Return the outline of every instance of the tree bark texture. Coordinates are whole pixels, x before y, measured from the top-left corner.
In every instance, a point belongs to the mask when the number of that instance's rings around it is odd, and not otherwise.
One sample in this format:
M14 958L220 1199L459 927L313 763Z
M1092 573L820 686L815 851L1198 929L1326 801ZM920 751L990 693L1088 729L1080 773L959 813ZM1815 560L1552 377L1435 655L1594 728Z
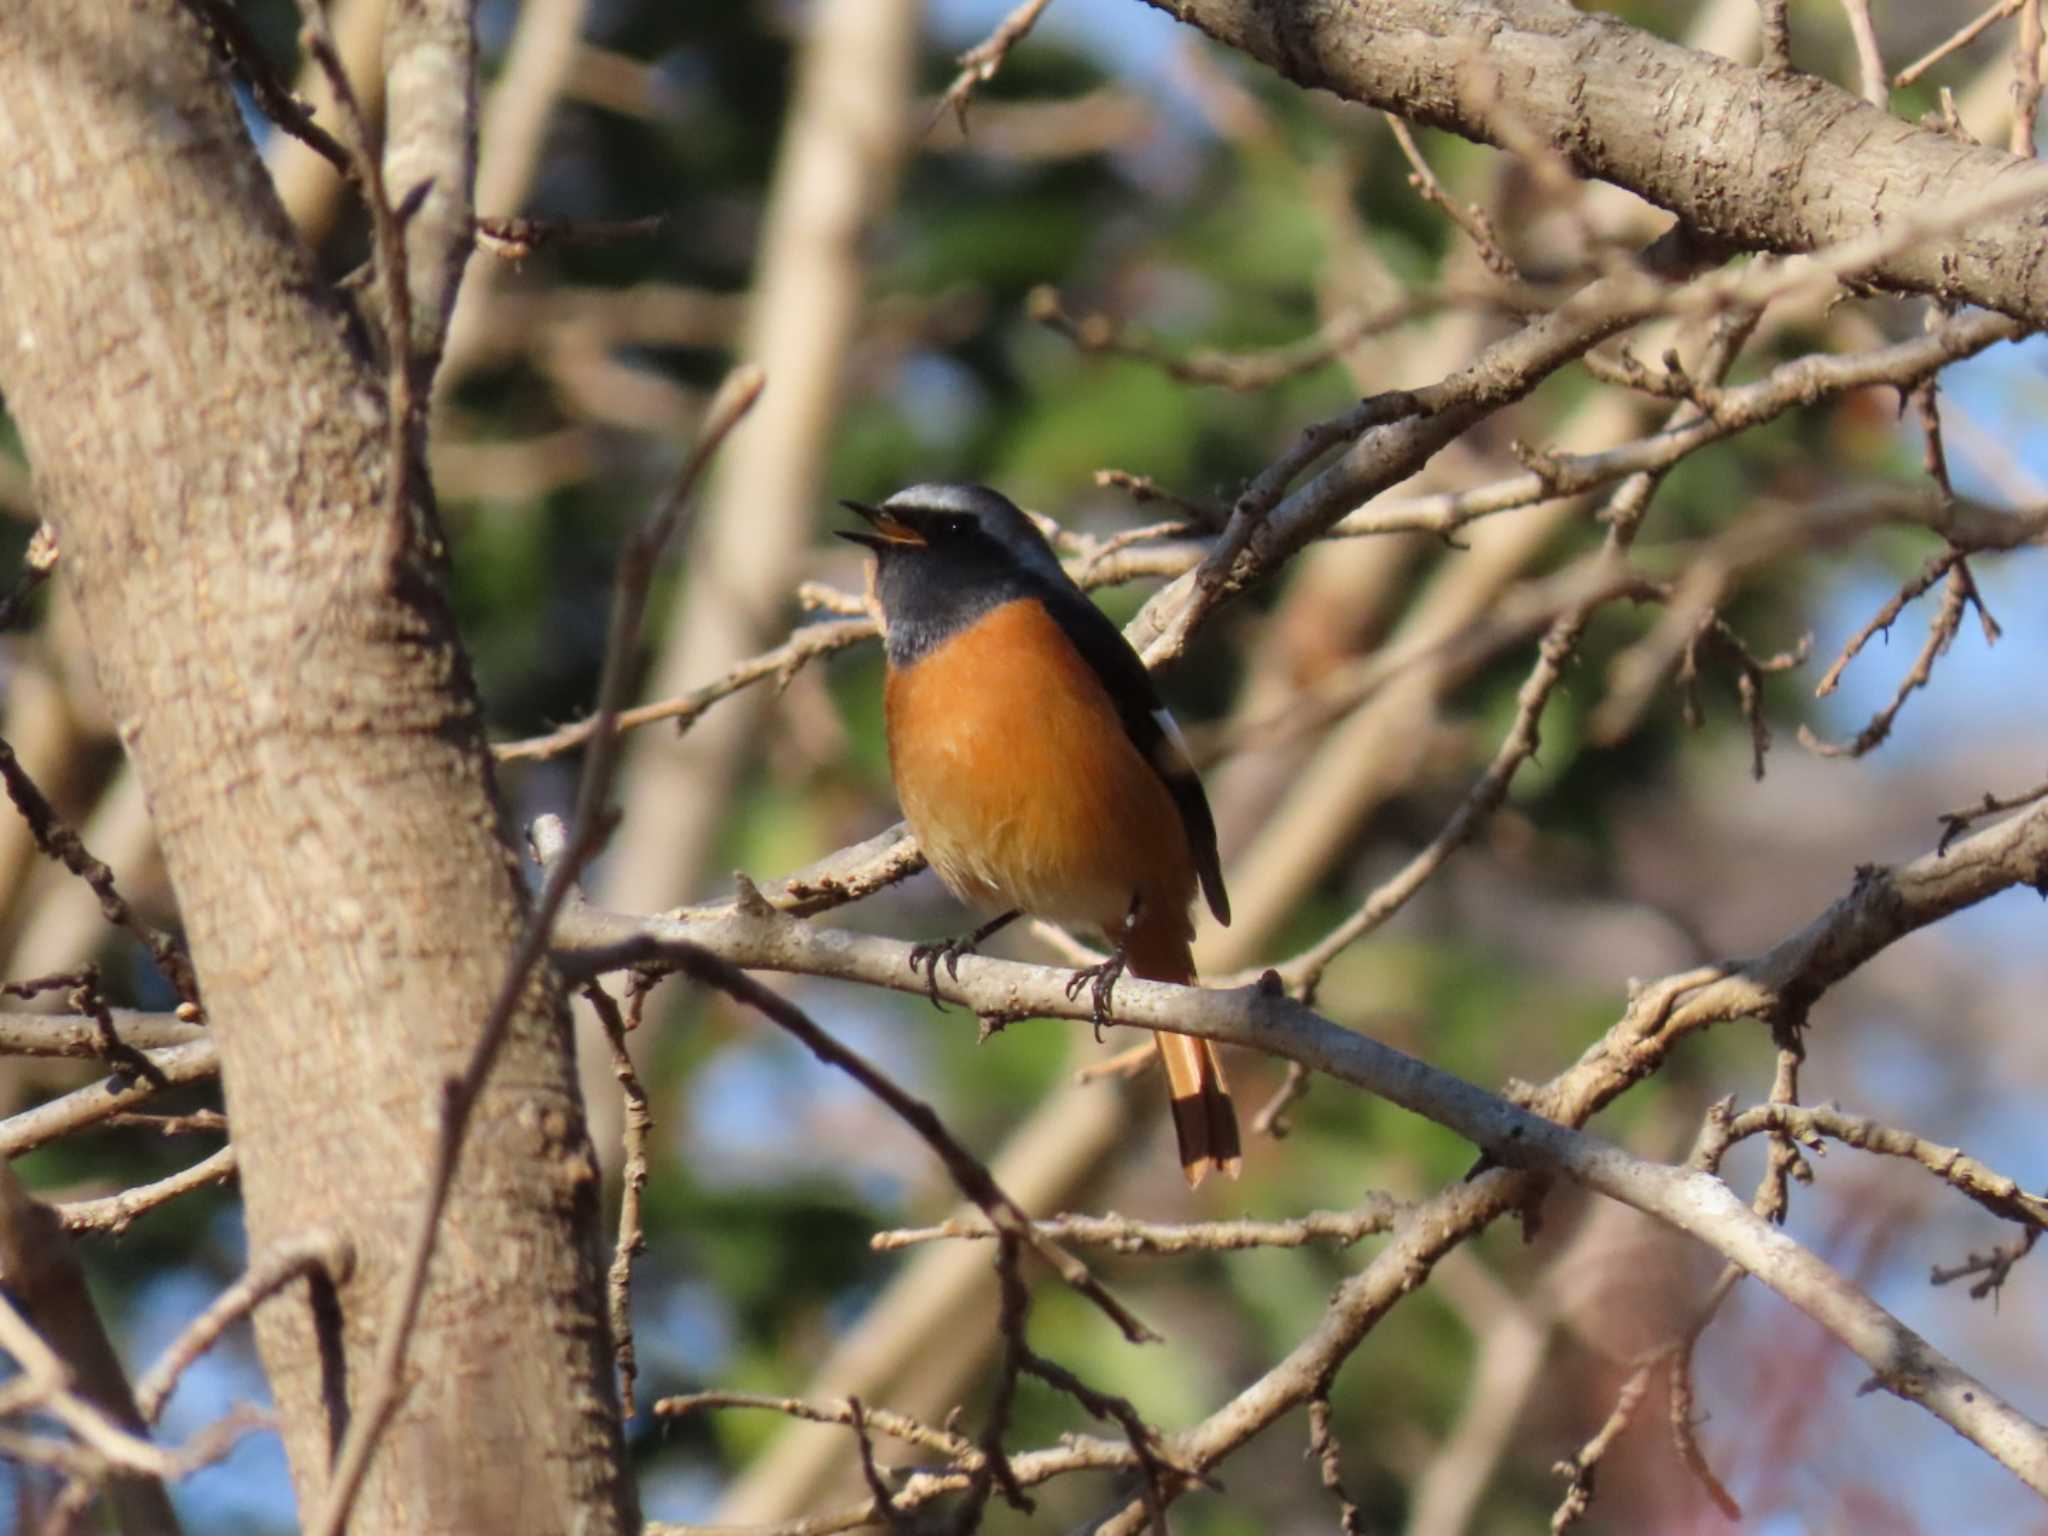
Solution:
M1698 233L1747 249L1802 254L1846 242L1940 210L1944 198L1985 191L2038 163L1907 123L1822 80L1795 71L1773 74L1661 39L1610 16L1582 11L1562 0L1145 0L1295 81L1478 141L1545 144L1583 175L1613 182L1676 214ZM1867 274L1874 282L1989 307L2037 325L2048 324L2048 268L2043 265L2045 199L2037 197L1947 235L1915 241L1880 262Z
M144 779L219 1046L253 1252L286 1235L324 1227L354 1244L354 1275L320 1308L295 1291L259 1313L258 1336L303 1508L318 1506L351 1403L363 1401L381 1308L411 1226L439 1121L441 1082L459 1068L506 967L526 909L514 860L500 838L474 690L442 595L438 531L430 504L389 515L385 388L347 316L297 243L195 26L174 0L74 7L63 0L17 0L0 31L0 377L122 738ZM619 1446L597 1250L597 1177L582 1119L559 999L538 983L525 1002L465 1149L408 1366L408 1391L358 1502L356 1529L383 1532L610 1532L637 1524Z

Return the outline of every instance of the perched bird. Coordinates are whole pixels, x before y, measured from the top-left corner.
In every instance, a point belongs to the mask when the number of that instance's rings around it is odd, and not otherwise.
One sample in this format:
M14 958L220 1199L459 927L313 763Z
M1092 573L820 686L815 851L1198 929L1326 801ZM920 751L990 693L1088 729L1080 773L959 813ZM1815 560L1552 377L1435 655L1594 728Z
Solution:
M887 647L886 728L893 778L905 816L941 881L969 907L1000 915L962 939L914 949L912 967L926 966L934 1004L941 960L957 975L958 957L1022 912L1103 932L1115 950L1108 963L1076 973L1069 996L1092 980L1098 1021L1104 1017L1118 973L1183 984L1193 982L1191 903L1199 886L1219 922L1230 921L1212 815L1179 731L1123 635L1069 578L1038 528L1003 495L982 486L928 484L902 490L877 507L845 501L873 530L840 534L872 550ZM1242 1165L1236 1117L1219 1061L1208 1041L1162 1031L1157 1038L1167 1073L1182 1166L1191 1186L1216 1169L1235 1176Z

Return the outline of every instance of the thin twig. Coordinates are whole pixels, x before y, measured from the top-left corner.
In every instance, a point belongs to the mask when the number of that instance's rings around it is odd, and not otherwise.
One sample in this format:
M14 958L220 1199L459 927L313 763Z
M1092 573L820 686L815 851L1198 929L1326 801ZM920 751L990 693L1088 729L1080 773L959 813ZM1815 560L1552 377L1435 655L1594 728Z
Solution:
M1442 296L1409 298L1378 312L1346 311L1334 315L1301 340L1264 350L1236 353L1204 348L1181 353L1100 313L1078 316L1065 309L1056 288L1040 286L1027 295L1026 310L1030 319L1068 338L1081 351L1129 358L1152 365L1179 382L1227 389L1236 392L1257 392L1327 365L1360 342L1443 308Z
M1034 1223L1036 1230L1052 1239L1082 1246L1102 1246L1124 1255L1172 1256L1193 1252L1219 1252L1263 1248L1295 1248L1326 1242L1342 1247L1390 1230L1411 1206L1386 1194L1375 1194L1349 1211L1316 1211L1283 1220L1156 1223L1116 1215L1060 1215ZM958 1217L932 1227L878 1231L869 1241L875 1251L890 1251L939 1240L989 1240L999 1235L998 1229L981 1219Z
M1961 552L1952 546L1932 558L1920 572L1903 583L1898 590L1859 631L1850 638L1816 684L1815 697L1826 697L1835 691L1848 665L1875 636L1888 633L1906 607L1948 574L1962 557Z
M1309 1431L1308 1455L1317 1462L1322 1485L1337 1500L1339 1508L1338 1529L1348 1536L1364 1536L1367 1529L1362 1511L1343 1486L1341 1474L1341 1450L1335 1434L1328 1394L1329 1384L1325 1383L1310 1397L1308 1407Z
M851 1404L846 1400L821 1402L737 1391L713 1390L660 1399L651 1406L654 1415L661 1418L678 1418L705 1408L745 1408L772 1411L810 1422L843 1425L852 1424ZM980 1453L972 1442L951 1431L930 1426L901 1413L874 1407L864 1407L863 1414L868 1428L944 1456L970 1471L977 1464Z
M1943 830L1936 852L1945 853L1952 841L1984 817L2023 807L2048 796L2048 781L2007 799L2000 799L1986 792L1977 806L1939 814Z
M2016 1237L1983 1253L1971 1251L1960 1264L1949 1267L1934 1264L1930 1271L1930 1284L1938 1287L1962 1279L1980 1276L1967 1292L1974 1301L1998 1296L2015 1265L2032 1251L2042 1233L2040 1227L2029 1227Z
M137 1218L185 1194L237 1177L238 1165L235 1147L226 1145L190 1167L156 1181L101 1198L68 1202L55 1207L66 1230L73 1233L95 1232L111 1236L123 1235Z
M1610 1413L1598 1431L1571 1458L1554 1464L1553 1473L1568 1480L1567 1489L1551 1518L1550 1530L1560 1534L1583 1518L1593 1496L1595 1471L1602 1459L1633 1420L1647 1392L1654 1366L1640 1365L1625 1382Z
M1841 0L1858 60L1860 95L1873 106L1888 111L1890 86L1867 0Z
M12 1158L145 1103L158 1092L159 1083L174 1085L211 1079L219 1073L219 1058L213 1039L205 1038L147 1053L157 1077L115 1074L0 1120L0 1158Z
M994 77L1013 48L1027 36L1051 0L1022 0L984 40L959 56L960 71L937 103L926 127L927 135L949 109L954 112L964 134L967 127L967 107L974 90Z
M1104 468L1096 471L1092 479L1098 487L1120 489L1138 503L1159 501L1175 508L1197 526L1207 529L1220 529L1227 519L1227 511L1212 504L1197 501L1179 494L1161 485L1152 477L1114 468Z
M10 1056L103 1059L98 1019L0 1009L0 1056ZM124 1044L145 1050L161 1049L209 1038L207 1029L174 1013L158 1013L111 1007L107 1012ZM0 987L2 993L24 984L10 983Z
M1877 710L1855 738L1845 743L1826 741L1802 723L1798 737L1809 750L1822 757L1862 757L1887 740L1894 723L1912 693L1929 685L1936 660L1947 651L1959 630L1973 590L1960 552L1952 551L1936 563L1943 564L1948 580L1924 644L1889 702Z
M1757 0L1761 24L1762 46L1759 68L1766 76L1782 75L1792 69L1788 43L1787 0Z
M708 708L746 687L771 679L781 688L809 661L841 651L878 633L872 619L852 618L807 625L795 631L787 641L760 655L741 662L723 675L676 697L618 712L616 727L620 732L665 719L675 719L677 733L687 730ZM497 745L492 749L500 761L542 760L558 756L586 743L596 731L597 717L593 716L540 736Z
M2036 155L2036 127L2042 94L2041 56L2043 44L2042 0L2021 0L2019 36L2015 44L2013 92L2014 108L2009 147L2016 156L2032 157Z
M1725 1148L1756 1134L1768 1133L1788 1144L1811 1144L1824 1137L1866 1152L1913 1161L1996 1217L2033 1230L2048 1230L2048 1196L2030 1194L2014 1181L1953 1146L1945 1146L1871 1118L1824 1105L1809 1108L1793 1103L1772 1101L1729 1116L1715 1124L1710 1143L1714 1157L1705 1165L1712 1168ZM1782 1212L1782 1199L1764 1213L1778 1220Z
M653 1123L648 1100L626 1044L627 1026L616 1001L594 980L582 990L606 1034L623 1103L621 1197L614 1254L606 1280L614 1355L617 1367L622 1418L629 1423L634 1414L637 1365L632 1332L631 1292L633 1259L646 1249L640 1202L648 1179L647 1134ZM646 995L635 977L635 999Z
M246 1271L185 1328L136 1384L134 1399L145 1421L155 1423L181 1375L235 1324L293 1281L318 1273L337 1286L345 1282L353 1264L353 1250L344 1238L324 1232L307 1232L288 1238L252 1261Z
M122 1427L108 1411L73 1391L74 1372L19 1311L4 1287L0 1287L0 1347L20 1366L20 1374L0 1387L0 1415L34 1410L54 1417L109 1469L169 1482L182 1475L177 1455Z
M536 250L548 247L607 247L653 237L671 226L672 216L665 214L626 219L553 219L522 216L477 216L474 227L479 247L502 259L514 263L524 260Z
M901 1536L914 1536L914 1530L907 1516L897 1509L890 1491L875 1461L873 1442L869 1435L864 1411L858 1397L848 1397L848 1424L855 1437L863 1476L878 1512L889 1529Z
M229 1127L226 1116L218 1111L203 1110L182 1114L167 1114L142 1112L113 1114L103 1122L108 1128L135 1129L148 1131L167 1138L195 1134L225 1135Z
M93 890L106 921L129 932L144 945L160 971L184 1000L196 1006L199 1002L198 982L190 961L181 944L169 934L143 921L119 892L111 869L91 854L75 831L62 821L29 776L9 744L0 739L0 777L11 800L26 822L40 851L78 876Z
M1439 833L1396 874L1376 887L1358 911L1280 973L1284 985L1311 1001L1327 968L1345 948L1384 924L1413 897L1501 806L1520 768L1534 757L1540 745L1542 715L1573 661L1590 618L1605 599L1590 597L1567 608L1544 631L1535 662L1516 695L1516 715L1487 766ZM1618 486L1605 511L1607 529L1599 559L1608 569L1621 567L1633 545L1660 476L1645 471ZM1710 343L1700 371L1710 382L1724 377L1747 340L1757 318L1752 314L1729 316ZM1687 400L1670 412L1668 428L1681 429L1707 415L1703 407Z
M2000 0L1898 73L1893 79L1894 88L1904 88L1911 85L1946 58L1973 42L1994 24L2017 14L2024 0ZM1775 0L1782 11L1783 0Z
M1667 422L1660 431L1608 450L1584 454L1549 453L1538 456L1527 472L1468 489L1382 503L1339 519L1328 531L1332 537L1355 537L1424 530L1446 537L1479 518L1606 486L1636 473L1669 468L1702 447L1778 417L1790 409L1878 383L1908 389L1948 364L2020 334L2006 317L1974 314L1960 317L1923 336L1845 357L1811 354L1780 365L1752 383L1713 391L1713 408L1678 428Z
M0 984L0 994L28 999L61 988L70 988L65 1001L75 1014L92 1020L92 1055L107 1065L117 1077L135 1076L150 1080L157 1089L167 1086L146 1054L122 1038L116 1024L113 1011L101 995L98 964L89 961L74 971L57 973L24 981Z
M0 598L0 634L12 629L22 616L30 599L55 568L58 556L58 547L54 531L47 522L39 522L29 544L22 570L13 588Z
M1752 778L1761 782L1765 775L1766 759L1773 737L1762 708L1764 679L1804 665L1811 652L1811 635L1803 636L1792 649L1761 658L1748 648L1722 617L1716 613L1696 633L1695 642L1687 646L1678 674L1679 687L1687 693L1686 724L1696 730L1703 722L1693 687L1697 679L1699 649L1708 643L1727 657L1734 667L1738 707L1751 738Z
M1409 184L1427 202L1440 208L1470 239L1482 264L1497 277L1510 281L1520 280L1519 269L1500 244L1498 235L1488 214L1477 204L1459 204L1448 195L1420 150L1405 120L1391 112L1382 114L1410 168Z
M305 144L349 180L356 179L356 167L347 150L317 122L305 104L293 94L273 66L231 0L183 0L187 8L198 18L217 57L245 84L258 109L283 132Z
M1294 1105L1308 1096L1313 1080L1312 1075L1298 1063L1289 1063L1283 1079L1252 1118L1250 1125L1251 1133L1277 1140L1285 1139L1292 1131L1291 1111Z

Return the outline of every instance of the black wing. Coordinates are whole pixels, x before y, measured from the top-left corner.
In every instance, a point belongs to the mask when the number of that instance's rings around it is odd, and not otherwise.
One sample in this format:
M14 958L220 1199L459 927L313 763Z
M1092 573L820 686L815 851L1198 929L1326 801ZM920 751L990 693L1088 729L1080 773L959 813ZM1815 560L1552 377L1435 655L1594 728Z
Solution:
M1167 713L1144 665L1115 624L1077 588L1048 591L1045 606L1102 680L1133 743L1161 777L1178 807L1207 905L1221 924L1230 924L1230 907L1222 876L1214 820L1201 783L1176 731L1169 733Z

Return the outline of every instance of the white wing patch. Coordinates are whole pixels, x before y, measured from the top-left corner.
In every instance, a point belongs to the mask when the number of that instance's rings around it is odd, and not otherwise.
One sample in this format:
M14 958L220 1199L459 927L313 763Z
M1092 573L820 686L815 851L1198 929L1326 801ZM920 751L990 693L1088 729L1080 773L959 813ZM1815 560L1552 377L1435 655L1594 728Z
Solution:
M1194 777L1195 771L1189 746L1177 722L1169 710L1162 706L1152 711L1152 717L1163 733L1163 738L1155 752L1156 765L1163 773L1173 777Z

